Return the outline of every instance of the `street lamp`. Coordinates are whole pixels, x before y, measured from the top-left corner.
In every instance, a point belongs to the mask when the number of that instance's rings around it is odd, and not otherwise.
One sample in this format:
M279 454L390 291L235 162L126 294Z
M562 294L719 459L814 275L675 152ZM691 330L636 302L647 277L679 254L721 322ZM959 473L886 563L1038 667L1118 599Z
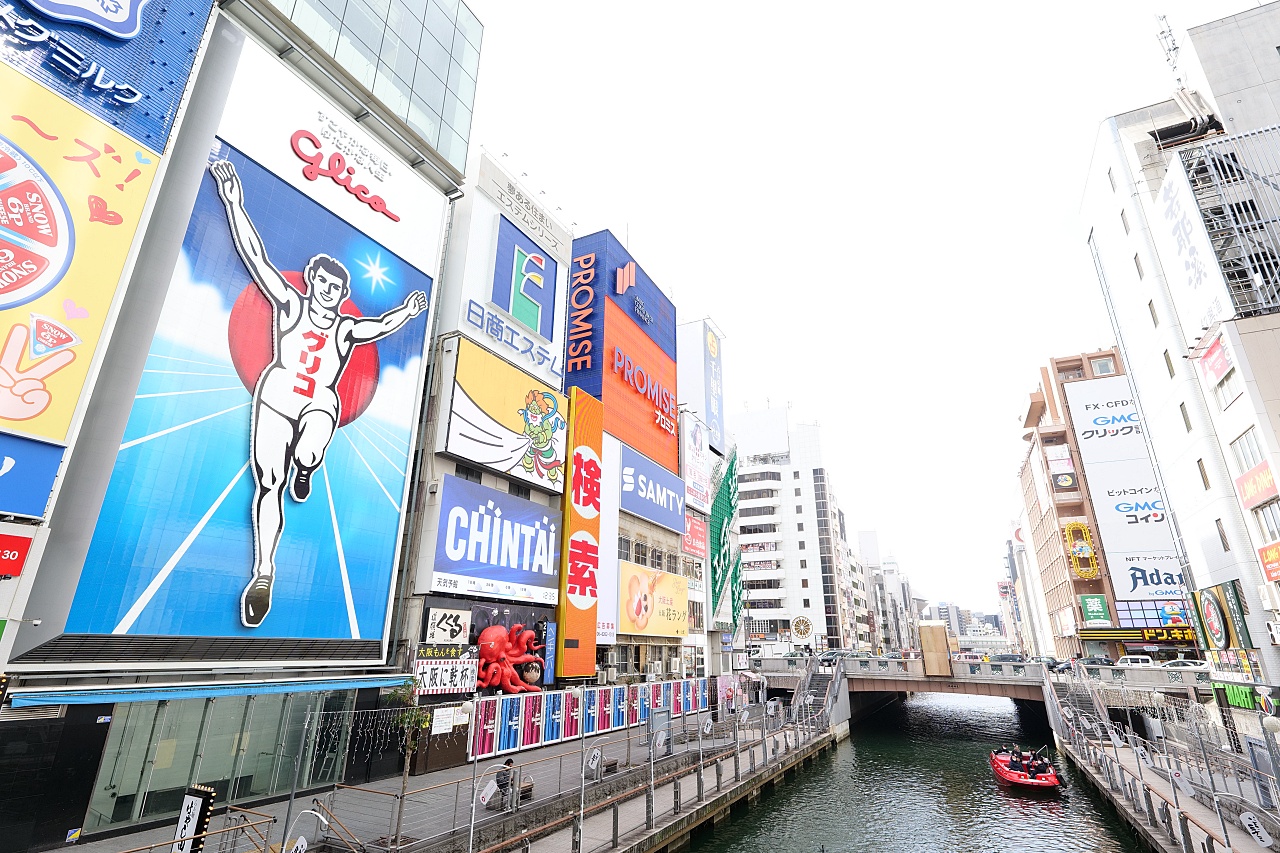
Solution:
M587 766L587 759L584 752L582 755L580 787L580 803L578 819L573 829L572 850L580 852L585 818L585 790ZM607 737L599 737L594 745L591 755L597 765L604 758L600 745L610 739Z
M474 847L474 834L476 815L476 806L478 790L478 785L473 775L473 788L471 802L471 814L468 844L468 853L473 853ZM478 778L481 780L492 770L496 769L505 769L506 765L502 763L490 765Z
M313 810L303 810L294 817L289 827L286 828L283 844L287 844L293 828L304 815L311 815L315 817L324 828L328 829L329 823L325 817L319 813ZM305 853L307 846L305 836L299 836L298 840L290 851L290 853Z

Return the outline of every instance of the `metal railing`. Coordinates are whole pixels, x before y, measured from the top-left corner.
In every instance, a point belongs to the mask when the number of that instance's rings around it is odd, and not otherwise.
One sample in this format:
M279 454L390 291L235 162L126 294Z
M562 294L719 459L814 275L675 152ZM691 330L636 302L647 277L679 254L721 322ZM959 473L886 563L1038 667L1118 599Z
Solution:
M755 705L717 721L709 711L691 712L671 720L666 736L650 761L649 748L656 732L648 730L619 731L562 742L563 751L526 760L511 767L510 787L483 805L478 802L500 764L483 767L484 759L472 767L472 775L404 792L401 812L401 793L367 786L340 785L313 802L330 823L322 835L330 847L350 853L411 853L453 835L466 834L517 813L572 799L573 815L564 815L564 804L547 812L556 816L521 835L486 849L476 842L474 851L506 849L536 835L569 827L577 820L579 796L584 800L586 816L612 812L615 838L679 810L695 797L700 802L713 784L718 792L727 783L754 772L821 733L823 710L790 707L770 716L765 705ZM637 825L635 800L642 797L648 802ZM583 760L597 748L601 749L594 770Z
M206 853L268 853L272 826L276 821L276 817L256 811L231 806L223 816L223 828L174 839L169 839L131 848L121 853L148 853L162 849L166 852L180 848L184 843L203 841L203 848Z

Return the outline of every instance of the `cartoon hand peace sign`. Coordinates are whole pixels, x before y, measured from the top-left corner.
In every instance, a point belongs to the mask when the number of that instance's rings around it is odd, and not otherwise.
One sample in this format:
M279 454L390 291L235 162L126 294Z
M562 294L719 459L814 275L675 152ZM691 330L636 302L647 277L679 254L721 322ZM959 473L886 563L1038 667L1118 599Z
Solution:
M45 384L44 380L73 362L76 354L67 349L31 364L24 372L20 365L29 334L26 325L19 323L11 328L0 354L0 418L12 420L25 420L38 416L51 404L52 396Z

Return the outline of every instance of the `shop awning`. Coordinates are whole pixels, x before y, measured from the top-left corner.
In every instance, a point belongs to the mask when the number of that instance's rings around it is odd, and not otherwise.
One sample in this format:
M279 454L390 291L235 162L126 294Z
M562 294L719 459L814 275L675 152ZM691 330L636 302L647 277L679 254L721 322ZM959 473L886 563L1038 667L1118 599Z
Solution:
M349 678L278 681L254 681L162 686L136 685L128 687L108 687L89 689L48 691L19 689L12 692L12 707L17 708L50 705L78 705L191 699L230 696L333 691L350 690L361 688L389 688L402 684L412 677L406 674Z

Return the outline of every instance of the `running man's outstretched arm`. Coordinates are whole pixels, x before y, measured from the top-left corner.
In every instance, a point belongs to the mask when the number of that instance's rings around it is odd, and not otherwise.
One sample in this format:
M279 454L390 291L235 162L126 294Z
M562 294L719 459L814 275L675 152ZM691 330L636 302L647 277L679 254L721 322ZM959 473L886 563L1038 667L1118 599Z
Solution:
M211 164L209 168L226 211L233 241L239 255L254 280L267 297L282 307L297 299L293 290L267 257L264 245L244 206L242 183L232 163L224 160Z
M426 295L421 291L414 291L402 305L376 318L355 320L347 334L354 343L364 343L377 340L394 332L414 317L426 310L427 306Z

